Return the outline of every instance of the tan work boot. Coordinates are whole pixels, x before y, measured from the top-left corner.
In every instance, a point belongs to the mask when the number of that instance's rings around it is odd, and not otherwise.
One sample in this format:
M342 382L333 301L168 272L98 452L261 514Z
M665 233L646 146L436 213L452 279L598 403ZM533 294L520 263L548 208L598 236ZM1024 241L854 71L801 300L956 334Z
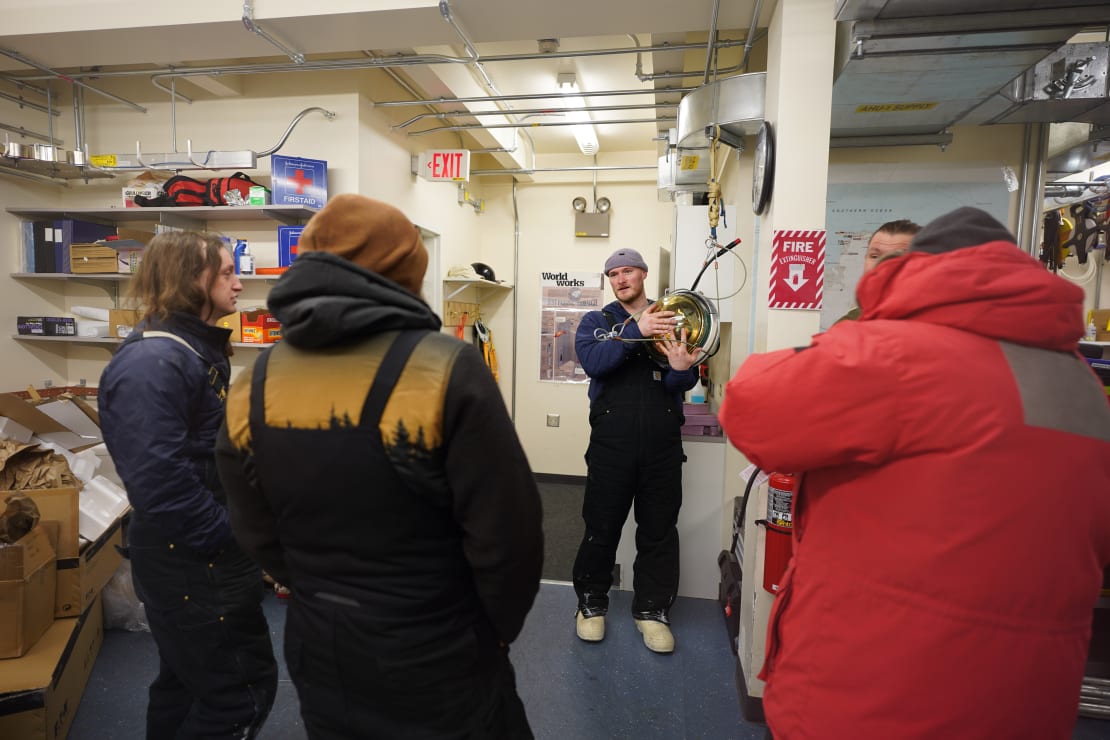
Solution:
M588 642L598 642L604 639L605 632L605 613L598 614L594 613L590 616L585 615L582 610L578 610L576 618L576 626L577 636L582 640Z
M636 626L643 636L645 646L653 652L666 654L674 652L674 637L667 623L651 619L635 619Z

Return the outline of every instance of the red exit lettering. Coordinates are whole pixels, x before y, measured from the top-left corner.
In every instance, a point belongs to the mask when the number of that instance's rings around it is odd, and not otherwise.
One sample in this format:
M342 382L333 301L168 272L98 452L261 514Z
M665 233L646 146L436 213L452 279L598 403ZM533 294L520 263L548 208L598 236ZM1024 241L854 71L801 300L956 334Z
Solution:
M431 169L431 174L433 178L457 179L462 177L461 168L461 164L463 156L463 152L433 152L432 157L427 166Z

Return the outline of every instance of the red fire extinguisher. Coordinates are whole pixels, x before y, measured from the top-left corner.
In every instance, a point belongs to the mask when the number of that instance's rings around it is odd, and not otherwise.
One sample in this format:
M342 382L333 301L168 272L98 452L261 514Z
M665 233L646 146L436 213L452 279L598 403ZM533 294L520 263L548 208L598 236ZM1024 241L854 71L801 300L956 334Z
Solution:
M766 539L763 586L768 592L777 593L792 554L792 505L799 481L799 477L791 473L772 473L768 479L767 517L764 523L766 528Z

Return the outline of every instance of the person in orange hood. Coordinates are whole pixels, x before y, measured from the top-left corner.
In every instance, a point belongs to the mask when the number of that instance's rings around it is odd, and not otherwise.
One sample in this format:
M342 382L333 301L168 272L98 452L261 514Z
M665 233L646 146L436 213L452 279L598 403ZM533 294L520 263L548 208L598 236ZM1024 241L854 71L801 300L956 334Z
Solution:
M763 672L765 713L775 738L996 738L1040 740L1071 738L1091 633L1092 615L1110 556L1110 407L1098 380L1075 350L1083 332L1082 289L1050 273L1016 246L1008 230L982 210L962 207L931 222L915 236L907 256L882 261L859 281L860 321L839 323L804 347L751 356L728 384L719 418L732 443L761 469L803 475L794 503L794 555L771 613Z

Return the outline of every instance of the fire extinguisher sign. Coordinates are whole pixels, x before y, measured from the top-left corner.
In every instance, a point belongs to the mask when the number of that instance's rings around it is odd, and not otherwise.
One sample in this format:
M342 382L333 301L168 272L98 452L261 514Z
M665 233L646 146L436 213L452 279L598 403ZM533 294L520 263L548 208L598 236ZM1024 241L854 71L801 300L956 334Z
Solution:
M776 230L773 238L768 307L776 309L803 309L818 310L822 306L826 244L826 230Z

